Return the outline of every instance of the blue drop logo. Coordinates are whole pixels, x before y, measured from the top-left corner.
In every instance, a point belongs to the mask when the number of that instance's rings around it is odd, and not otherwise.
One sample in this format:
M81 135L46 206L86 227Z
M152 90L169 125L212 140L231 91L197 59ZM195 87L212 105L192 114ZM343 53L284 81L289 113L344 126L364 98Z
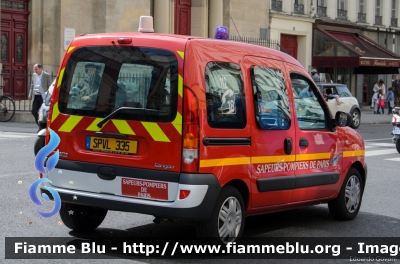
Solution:
M46 175L54 169L59 159L59 151L57 150L52 156L48 157L56 148L60 142L59 136L51 129L49 129L50 135L50 139L49 143L38 152L35 161L35 166L38 171ZM54 209L50 212L44 212L37 210L38 214L45 218L49 218L53 216L58 213L61 207L61 199L57 191L50 187L44 186L51 194L54 200ZM32 201L37 205L41 206L45 206L39 199L36 192L40 184L45 182L50 183L52 182L47 178L41 178L34 182L31 186L29 190L30 197ZM48 201L50 200L47 194L42 193L42 198Z

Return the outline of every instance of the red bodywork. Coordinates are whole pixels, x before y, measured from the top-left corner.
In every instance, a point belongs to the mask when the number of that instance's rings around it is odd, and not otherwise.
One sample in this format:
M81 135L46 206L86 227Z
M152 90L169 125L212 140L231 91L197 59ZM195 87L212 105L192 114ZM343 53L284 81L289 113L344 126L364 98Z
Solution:
M359 134L350 128L337 127L334 131L328 130L305 131L298 128L294 103L291 90L290 73L295 72L308 76L307 72L294 58L278 51L248 44L234 42L183 36L140 33L116 33L81 36L75 39L71 44L62 62L58 75L61 79L70 56L78 47L89 46L118 45L118 38L132 38L132 43L125 45L167 49L175 53L178 60L179 74L183 80L180 90L188 88L193 91L198 100L199 122L199 166L196 173L211 173L217 178L221 186L232 184L239 187L247 203L247 215L277 211L310 203L325 201L336 197L350 167L355 166L363 176L364 160L364 144ZM57 80L53 95L48 125L61 137L59 151L69 155L59 157L62 159L156 170L164 170L154 166L155 163L173 166L169 171L180 172L182 167L182 119L177 119L175 123L156 123L170 142L156 141L146 128L144 122L127 120L127 123L135 133L127 138L138 141L138 155L123 155L88 151L84 147L86 135L96 135L89 128L96 118L83 117L70 121L71 132L63 132L59 130L68 122L70 116L60 113L56 108L60 90L60 80ZM207 120L205 81L205 70L207 63L212 61L231 62L241 66L245 88L246 114L247 123L245 129L216 129L209 126ZM290 103L292 123L290 129L283 131L271 131L261 130L257 125L253 106L251 81L249 68L255 65L261 65L279 69L284 73ZM257 179L279 177L296 176L335 171L340 173L340 180L335 184L268 192L258 192L256 183ZM257 171L264 157L284 157L284 161L301 163L311 160L322 163L338 159L335 163L329 165L282 172L258 173ZM252 144L240 146L206 146L201 142L205 138L225 138L223 137L250 138ZM293 142L293 152L287 156L283 150L284 138L291 138ZM118 133L117 128L111 120L98 131ZM184 113L183 92L178 97L178 112L181 117ZM298 143L300 138L306 138L310 143L308 147L300 147Z

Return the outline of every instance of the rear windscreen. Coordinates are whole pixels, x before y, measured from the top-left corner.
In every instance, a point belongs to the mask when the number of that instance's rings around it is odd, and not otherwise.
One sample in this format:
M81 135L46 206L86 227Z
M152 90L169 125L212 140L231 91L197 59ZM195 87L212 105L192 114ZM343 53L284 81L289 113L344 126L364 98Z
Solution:
M117 114L112 118L117 119L163 122L174 121L177 110L178 90L178 66L175 54L169 51L160 49L137 47L126 47L102 46L100 47L88 47L77 49L71 56L65 69L59 99L59 109L61 113L72 115L99 117L105 117L117 110Z

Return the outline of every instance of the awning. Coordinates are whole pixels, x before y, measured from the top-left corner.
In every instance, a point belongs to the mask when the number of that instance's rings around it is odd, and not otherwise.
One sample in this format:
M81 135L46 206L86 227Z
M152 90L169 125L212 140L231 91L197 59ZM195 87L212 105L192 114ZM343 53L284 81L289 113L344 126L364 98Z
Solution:
M367 74L384 74L399 73L398 69L400 66L400 56L390 51L362 34L330 31L319 29L314 29L314 46L312 63L314 67L333 67L354 68L354 73Z

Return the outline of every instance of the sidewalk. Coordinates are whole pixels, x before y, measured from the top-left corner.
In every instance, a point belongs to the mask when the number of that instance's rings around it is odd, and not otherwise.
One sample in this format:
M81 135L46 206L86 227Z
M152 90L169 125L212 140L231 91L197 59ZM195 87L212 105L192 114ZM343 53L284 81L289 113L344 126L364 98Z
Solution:
M392 114L388 115L388 111L387 107L385 110L385 114L373 114L374 110L369 108L364 107L364 108L361 109L361 125L366 124L390 124L391 126Z
M388 112L387 107L385 110L385 114L373 114L373 110L368 107L363 107L361 110L361 125L366 124L391 124L392 116L387 114ZM29 112L21 112L17 111L13 119L9 122L8 123L34 123L34 119L31 113ZM6 123L0 123L0 127L1 126ZM0 131L2 130L1 128Z

